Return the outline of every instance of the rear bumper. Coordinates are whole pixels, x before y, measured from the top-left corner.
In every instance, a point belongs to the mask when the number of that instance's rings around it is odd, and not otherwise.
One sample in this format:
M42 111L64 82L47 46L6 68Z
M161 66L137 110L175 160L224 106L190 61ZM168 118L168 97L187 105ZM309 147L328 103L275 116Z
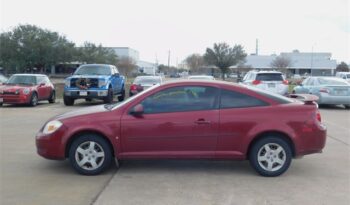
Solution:
M309 154L317 153L321 153L324 148L326 144L327 133L327 129L325 125L321 124L318 125L310 127L306 127L302 128L296 151L295 156L298 157Z
M326 94L321 94L319 97L318 104L329 104L333 105L344 104L350 104L350 96L333 96Z
M7 104L25 104L29 103L30 99L30 95L0 95L0 104L2 100L2 103Z

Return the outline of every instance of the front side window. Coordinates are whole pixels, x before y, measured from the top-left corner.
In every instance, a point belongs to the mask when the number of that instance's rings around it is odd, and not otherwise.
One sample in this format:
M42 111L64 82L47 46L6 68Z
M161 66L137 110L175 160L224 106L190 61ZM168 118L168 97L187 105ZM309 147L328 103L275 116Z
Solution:
M241 93L229 90L222 89L221 92L220 107L221 109L236 108L252 107L265 106L269 105L269 104L261 100L251 96Z
M205 110L217 109L217 103L218 89L213 87L205 86L180 86L162 90L150 96L143 100L141 104L143 105L145 114L159 113L176 112L194 111Z

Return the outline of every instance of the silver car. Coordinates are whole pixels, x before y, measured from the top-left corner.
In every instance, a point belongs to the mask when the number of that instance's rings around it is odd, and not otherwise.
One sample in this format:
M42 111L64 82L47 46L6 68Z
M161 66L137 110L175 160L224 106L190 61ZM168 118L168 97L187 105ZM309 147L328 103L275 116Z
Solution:
M214 80L216 79L212 76L206 75L191 75L193 76L189 76L188 79L195 80Z
M287 81L282 73L277 71L251 71L247 73L243 79L243 84L256 87L260 89L265 90L282 95L287 95L288 93L288 86L289 88L288 81Z
M162 82L162 80L161 76L137 76L134 81L130 87L129 96L132 96L145 90L155 85L163 83Z
M323 104L336 105L343 104L346 108L350 108L350 84L346 81L342 79L334 77L309 77L302 82L299 86L294 87L293 93L300 94L313 94L319 96L318 104Z

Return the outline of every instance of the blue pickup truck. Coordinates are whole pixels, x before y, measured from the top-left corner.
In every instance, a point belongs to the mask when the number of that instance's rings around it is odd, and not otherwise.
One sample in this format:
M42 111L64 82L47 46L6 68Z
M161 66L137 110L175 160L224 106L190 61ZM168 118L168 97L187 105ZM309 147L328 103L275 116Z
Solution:
M112 65L98 64L86 64L80 66L74 73L73 75L65 79L64 96L64 105L70 106L74 104L75 99L86 99L86 101L90 101L93 99L102 99L105 103L109 103L113 102L114 96L118 96L118 101L123 101L125 97L125 77L119 74L117 67Z

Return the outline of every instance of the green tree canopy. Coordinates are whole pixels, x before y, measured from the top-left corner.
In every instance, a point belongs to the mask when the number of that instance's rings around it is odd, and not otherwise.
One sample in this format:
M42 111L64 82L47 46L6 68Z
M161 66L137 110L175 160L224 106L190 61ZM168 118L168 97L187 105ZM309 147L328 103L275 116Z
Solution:
M0 66L8 70L12 70L12 72L22 72L33 69L35 67L42 70L58 63L67 62L72 60L74 51L74 43L67 40L65 36L60 35L59 33L40 28L33 25L19 25L11 31L2 33L0 35Z
M116 65L118 61L118 59L116 54L113 49L103 47L101 44L97 46L94 44L90 42L85 42L83 46L78 48L77 49L76 59L81 62L86 63L94 63L109 64Z
M338 72L349 72L349 67L345 62L341 62L341 63L337 65L336 70Z
M226 43L215 43L213 47L214 48L207 48L205 53L204 56L205 61L210 65L213 65L219 68L221 72L223 80L225 78L225 74L228 72L229 68L230 67L244 61L247 55L243 49L244 48L240 45L235 45L231 47Z

